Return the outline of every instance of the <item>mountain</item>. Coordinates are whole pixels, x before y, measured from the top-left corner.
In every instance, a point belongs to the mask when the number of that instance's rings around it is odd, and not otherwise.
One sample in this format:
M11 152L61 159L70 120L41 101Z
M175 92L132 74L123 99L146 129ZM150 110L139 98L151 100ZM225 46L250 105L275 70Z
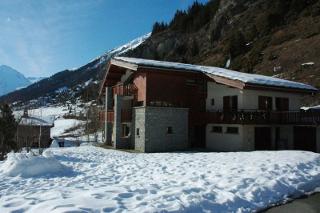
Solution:
M151 35L147 35L137 39L124 46L111 50L87 64L75 70L65 70L51 77L38 82L24 89L13 92L0 98L9 102L29 100L47 96L51 94L65 94L67 87L71 96L84 98L88 100L95 98L98 90L99 84L105 70L105 66L110 58L115 55L188 63L221 67L225 67L248 73L256 73L310 84L320 89L320 0L212 0L205 4L195 2L185 11L178 10L175 14L173 19L168 23L158 22L154 24ZM55 95L52 100L62 100ZM63 91L58 93L54 91Z
M127 51L132 50L144 42L150 35L150 33L133 40L126 44L111 50L94 59L87 64L79 68L69 69L59 72L48 78L43 79L34 83L27 87L17 91L15 91L0 97L0 101L5 101L10 103L17 102L25 103L30 101L35 102L38 104L42 104L45 98L45 103L50 102L60 102L69 99L77 98L79 97L87 99L94 99L97 95L100 80L105 72L105 67L109 60L114 56L126 53ZM31 101L33 100L39 100L37 101Z
M126 56L172 61L221 67L225 67L249 73L257 73L307 83L320 88L320 0L213 0L205 4L195 3L185 11L177 11L173 19L168 23L155 22L151 37L144 43L135 49L126 53Z
M16 90L17 89L28 86L31 82L22 74L16 70L10 67L5 65L1 65L0 68L0 95L3 95Z
M45 77L27 77L27 78L31 83L32 84L37 82L43 79L45 79Z

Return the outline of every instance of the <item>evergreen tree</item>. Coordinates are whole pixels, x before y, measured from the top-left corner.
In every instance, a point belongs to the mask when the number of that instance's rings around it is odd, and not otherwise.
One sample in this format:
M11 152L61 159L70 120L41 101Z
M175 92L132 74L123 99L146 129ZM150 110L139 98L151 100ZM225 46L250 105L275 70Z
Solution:
M17 124L14 117L12 112L8 104L2 104L0 107L0 156L0 160L3 160L6 154L11 151L13 150L17 150L17 144L15 140L15 136L17 127Z

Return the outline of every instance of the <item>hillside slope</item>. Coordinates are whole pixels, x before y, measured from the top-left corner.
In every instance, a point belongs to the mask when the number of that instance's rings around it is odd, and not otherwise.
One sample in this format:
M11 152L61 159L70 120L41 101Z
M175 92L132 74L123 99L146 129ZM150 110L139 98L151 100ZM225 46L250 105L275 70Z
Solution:
M22 87L28 86L31 82L22 74L16 70L10 67L5 65L1 65L0 68L0 95L3 95L10 92Z
M320 0L277 0L273 1L263 0L214 0L205 5L195 4L186 11L178 11L170 24L158 23L154 27L152 36L145 43L134 50L127 53L126 56L130 56L154 59L225 67L250 73L258 73L308 83L320 88L320 2Z

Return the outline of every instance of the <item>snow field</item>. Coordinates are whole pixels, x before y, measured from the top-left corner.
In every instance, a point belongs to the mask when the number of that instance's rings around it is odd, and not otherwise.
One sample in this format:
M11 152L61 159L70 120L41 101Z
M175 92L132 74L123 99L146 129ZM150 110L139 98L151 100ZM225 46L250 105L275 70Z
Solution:
M72 169L74 173L70 176L58 175L50 177L15 178L9 177L0 170L0 212L6 212L18 210L29 212L64 212L68 211L85 212L153 212L167 211L190 212L250 212L260 210L272 205L283 202L304 194L320 190L320 154L300 151L256 152L222 153L166 153L144 154L129 153L90 146L59 149L50 149L54 158L66 166Z
M61 118L54 121L54 127L51 128L51 133L50 131L51 138L55 137L62 136L66 131L67 130L71 128L76 127L80 125L82 125L86 122L74 119L65 119ZM79 128L79 132L81 129L82 128Z

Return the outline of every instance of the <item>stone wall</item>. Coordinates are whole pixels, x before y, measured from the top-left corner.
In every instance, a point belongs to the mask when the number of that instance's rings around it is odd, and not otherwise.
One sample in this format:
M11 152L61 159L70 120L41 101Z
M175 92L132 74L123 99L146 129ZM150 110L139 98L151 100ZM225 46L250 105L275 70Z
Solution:
M134 135L135 149L144 152L163 152L179 150L184 150L189 147L188 138L188 109L184 108L160 107L139 107L135 109L135 124ZM168 128L172 129L172 133L168 132ZM139 131L139 135L137 135L137 131Z

